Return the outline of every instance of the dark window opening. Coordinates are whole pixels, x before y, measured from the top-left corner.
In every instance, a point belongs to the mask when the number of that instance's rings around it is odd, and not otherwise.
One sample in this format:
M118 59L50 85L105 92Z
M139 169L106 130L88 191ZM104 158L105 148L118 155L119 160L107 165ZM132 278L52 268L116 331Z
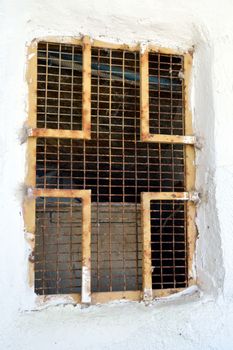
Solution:
M92 249L91 256L92 292L142 290L142 249L140 199L140 192L185 191L184 145L146 143L140 141L140 81L139 52L93 48L92 53L91 104L92 109L91 130L91 140L61 139L38 138L37 143L37 187L51 189L92 189ZM51 294L80 292L81 247L80 243L81 227L81 202L77 199L37 199L36 259L35 268L37 294ZM82 64L82 49L73 45L38 43L37 127L75 130L81 128ZM155 266L152 276L154 289L174 288L186 286L186 248L185 207L183 203L175 204L168 201L161 203L152 203L152 265ZM150 82L150 108L151 132L183 134L184 130L183 101L183 85L178 75L183 66L182 56L156 54L150 54L149 64ZM176 225L178 215L181 224Z

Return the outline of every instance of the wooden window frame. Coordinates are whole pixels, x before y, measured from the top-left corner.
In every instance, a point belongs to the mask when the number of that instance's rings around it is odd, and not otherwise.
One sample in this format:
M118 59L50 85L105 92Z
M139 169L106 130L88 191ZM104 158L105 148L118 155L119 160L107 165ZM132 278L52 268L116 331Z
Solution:
M145 51L139 45L113 44L95 40L91 41L89 37L85 36L81 39L66 37L46 37L35 39L30 45L28 51L28 60L27 79L29 92L28 113L28 125L27 161L28 167L25 182L27 188L32 190L26 193L24 203L24 217L26 237L31 249L31 253L29 257L29 286L34 287L34 260L35 238L35 198L39 196L63 197L72 198L77 197L82 198L83 203L82 212L87 212L83 221L83 230L82 247L84 251L83 256L83 266L88 268L90 277L91 259L90 253L91 235L90 223L91 219L91 213L90 191L86 190L75 191L71 190L53 190L35 189L36 183L36 141L38 137L80 139L90 139L91 131L91 48L117 49L140 52L140 106L141 128L141 142L180 143L185 145L185 157L186 191L175 195L182 196L190 197L189 192L194 190L195 174L194 158L195 154L194 145L196 140L192 133L192 121L189 96L190 80L192 61L192 55L178 50L167 49L149 45ZM37 44L42 41L51 43L83 45L83 68L82 115L82 130L68 130L37 128L37 115L36 111L37 101ZM185 136L171 135L153 135L149 133L149 96L148 73L148 51L165 54L184 55L184 87L185 109ZM124 299L134 301L147 300L166 296L183 290L186 288L152 290L148 282L149 270L148 259L143 258L143 290L111 292L91 292L90 286L91 282L87 277L87 283L82 284L82 293L37 296L37 302L41 303L61 299L68 300L74 303L93 304ZM196 283L193 273L193 259L195 247L196 232L195 221L195 204L191 201L186 199L187 203L188 260L188 285L190 286ZM151 193L142 193L142 220L146 222L145 214L151 199ZM143 241L145 253L151 252L148 245L150 233L148 225L143 228ZM167 193L152 193L154 199L162 199ZM84 267L82 274L83 279L86 271ZM174 192L166 195L174 196Z

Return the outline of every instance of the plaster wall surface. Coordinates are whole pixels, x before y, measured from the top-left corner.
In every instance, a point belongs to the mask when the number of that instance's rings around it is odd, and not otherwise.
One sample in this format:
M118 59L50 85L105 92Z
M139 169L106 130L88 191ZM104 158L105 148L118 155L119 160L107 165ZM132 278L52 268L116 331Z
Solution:
M42 0L2 0L0 4L1 49L0 54L0 201L1 236L0 253L0 290L1 296L0 345L1 349L136 349L233 349L232 323L233 319L233 241L232 237L233 217L233 136L233 114L232 110L233 92L233 2L229 0L185 0L106 1ZM83 34L106 41L131 43L136 42L152 42L158 45L186 50L194 47L194 60L191 95L195 133L204 147L196 152L196 164L197 172L196 189L202 193L202 201L197 210L197 224L199 235L196 248L195 265L199 289L192 288L186 294L158 301L147 307L143 304L122 302L95 306L85 309L64 304L42 308L35 305L35 296L27 282L27 259L29 252L24 236L20 186L24 180L27 165L25 159L26 145L20 145L18 133L27 117L27 98L28 94L26 80L27 47L33 39L49 35L66 36L79 36Z

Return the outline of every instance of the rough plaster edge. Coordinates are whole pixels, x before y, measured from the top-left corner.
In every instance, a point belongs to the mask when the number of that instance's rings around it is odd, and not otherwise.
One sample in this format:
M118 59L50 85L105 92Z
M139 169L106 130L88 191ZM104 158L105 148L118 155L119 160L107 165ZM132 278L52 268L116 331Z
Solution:
M180 292L173 294L160 298L155 298L152 303L152 305L154 305L160 303L172 302L179 301L183 300L182 301L186 300L189 301L190 297L196 297L198 299L203 295L201 291L197 285L193 285Z
M100 307L119 305L125 304L130 305L142 305L145 307L152 307L156 308L157 305L171 303L173 304L177 302L181 303L200 300L203 296L203 294L197 285L189 287L182 291L165 297L159 297L155 299L149 303L145 303L144 301L131 301L123 299L111 301L104 303L99 303L91 305L88 308L90 311L96 308L102 308ZM30 309L26 309L21 311L21 313L39 312L45 310L49 308L60 307L73 306L75 310L79 309L80 310L86 310L80 303L76 303L72 297L68 295L59 295L55 296L46 296L43 298L36 298L35 306Z
M180 55L189 52L193 53L194 49L194 45L189 45L189 47L184 47L177 45L173 45L175 46L165 44L163 45L159 42L155 40L150 39L146 40L122 40L116 37L110 37L106 35L99 35L95 36L88 33L84 33L80 32L75 35L61 35L56 31L53 33L49 33L42 35L35 35L34 39L29 39L26 43L26 47L29 47L32 43L36 43L40 41L43 41L49 38L55 38L59 39L59 42L64 44L69 43L71 39L74 40L81 40L85 35L89 36L91 45L92 45L94 41L101 41L104 43L120 45L135 46L140 45L140 52L142 53L146 51L147 47L151 45L156 47L159 49L169 49L173 50L180 51Z

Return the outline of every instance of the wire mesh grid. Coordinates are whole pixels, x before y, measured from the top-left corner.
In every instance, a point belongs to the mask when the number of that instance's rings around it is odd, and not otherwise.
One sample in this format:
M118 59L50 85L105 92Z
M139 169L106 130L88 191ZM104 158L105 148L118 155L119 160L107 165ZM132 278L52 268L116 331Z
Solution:
M44 128L74 130L82 130L82 47L80 46L40 42L38 45L38 63L37 67L38 71L37 88L37 127Z
M51 294L79 293L81 289L81 265L82 257L81 250L82 228L82 207L81 200L69 198L48 198L40 197L36 199L36 223L35 260L35 290L38 295Z
M91 140L51 139L41 138L37 139L37 188L73 189L92 189L92 249L91 253L92 271L92 292L115 291L140 290L142 286L142 245L140 211L140 192L184 191L185 184L184 165L185 152L182 145L144 143L140 142L140 94L139 53L119 50L92 48L92 57L91 104L92 110L91 133ZM38 113L45 123L45 114ZM59 231L63 230L62 223ZM80 84L77 88L81 92ZM165 283L162 288L167 288Z
M168 55L150 52L149 55L149 102L150 134L165 134L184 135L184 116L183 73L183 56L172 55Z
M187 269L187 228L186 209L187 203L183 201L160 201L152 200L150 209L151 217L151 232L152 270L153 268L152 277L152 285L153 289L180 288L186 287L188 282Z

